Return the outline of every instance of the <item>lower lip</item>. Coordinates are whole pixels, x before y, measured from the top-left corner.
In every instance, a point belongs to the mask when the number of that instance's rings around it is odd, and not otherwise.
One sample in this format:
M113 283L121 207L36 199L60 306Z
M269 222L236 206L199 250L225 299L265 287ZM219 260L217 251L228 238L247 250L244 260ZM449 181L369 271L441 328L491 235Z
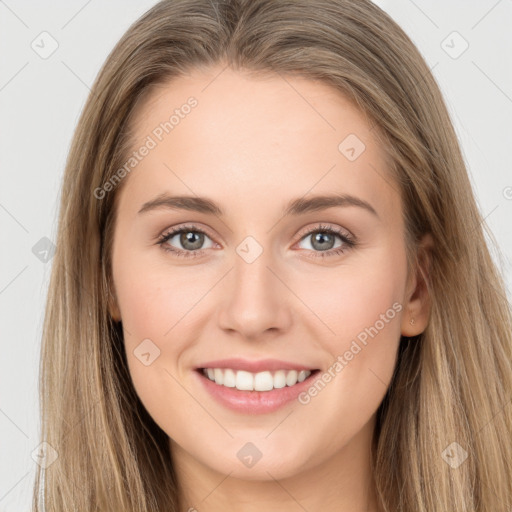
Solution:
M311 385L314 379L320 372L317 370L313 371L305 380L294 385L268 391L244 391L216 384L204 375L201 370L196 370L195 372L206 390L222 405L232 410L246 414L260 414L273 412L283 407L297 398L299 394Z

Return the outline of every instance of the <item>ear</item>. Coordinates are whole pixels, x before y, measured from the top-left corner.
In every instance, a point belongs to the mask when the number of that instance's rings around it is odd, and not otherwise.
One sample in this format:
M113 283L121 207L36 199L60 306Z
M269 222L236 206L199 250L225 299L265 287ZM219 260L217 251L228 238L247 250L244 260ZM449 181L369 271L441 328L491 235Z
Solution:
M112 318L114 322L121 322L121 316L120 311L117 304L117 300L115 295L115 291L112 282L108 287L108 305L107 303L109 313Z
M417 264L415 269L409 274L406 292L404 299L404 313L401 320L401 334L407 337L411 337L419 335L425 330L428 323L431 305L431 299L427 284L430 276L430 272L432 257L433 239L430 233L426 233L422 238L418 246L417 253Z

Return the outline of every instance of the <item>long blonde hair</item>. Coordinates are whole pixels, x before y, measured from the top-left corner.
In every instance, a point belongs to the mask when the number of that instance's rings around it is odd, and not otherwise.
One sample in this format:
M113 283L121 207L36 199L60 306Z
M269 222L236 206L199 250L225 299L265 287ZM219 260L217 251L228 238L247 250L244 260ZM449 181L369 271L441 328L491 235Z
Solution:
M179 495L166 434L157 426L138 399L129 376L120 325L113 322L107 310L112 290L110 254L117 199L122 183L99 200L93 192L112 178L124 161L130 144L129 129L134 107L157 84L165 83L195 68L226 64L237 70L305 77L327 83L355 103L375 126L403 200L409 253L413 264L416 245L424 233L431 233L434 243L428 283L432 300L431 316L425 332L414 339L402 338L394 378L380 407L375 431L374 478L385 512L502 512L512 505L512 363L511 312L501 277L493 262L484 235L485 225L477 208L454 129L436 81L412 41L389 16L368 0L166 0L157 4L132 25L112 51L93 86L74 135L63 182L56 252L54 257L43 331L40 375L42 438L58 452L57 461L37 473L33 501L36 512L104 511L179 511ZM468 458L456 468L446 462L446 455L463 448Z

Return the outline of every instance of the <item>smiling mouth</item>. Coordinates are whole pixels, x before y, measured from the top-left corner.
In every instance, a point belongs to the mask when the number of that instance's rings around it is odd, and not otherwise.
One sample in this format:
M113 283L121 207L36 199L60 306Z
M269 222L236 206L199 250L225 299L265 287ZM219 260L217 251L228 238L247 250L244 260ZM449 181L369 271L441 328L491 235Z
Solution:
M302 382L321 370L287 370L265 371L255 373L242 370L237 370L226 368L198 368L197 371L206 378L220 386L231 388L235 388L241 391L257 391L261 392L270 391L287 387L292 387Z

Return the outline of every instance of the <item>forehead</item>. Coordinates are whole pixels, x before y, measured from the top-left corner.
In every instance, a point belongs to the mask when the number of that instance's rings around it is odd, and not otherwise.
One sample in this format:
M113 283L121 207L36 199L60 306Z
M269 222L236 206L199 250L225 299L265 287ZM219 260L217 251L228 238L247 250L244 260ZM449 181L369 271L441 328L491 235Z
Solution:
M155 87L146 99L139 104L134 114L135 133L140 137L158 130L158 126L173 118L172 122L173 139L178 142L181 133L190 143L219 142L214 138L228 131L231 139L222 143L223 149L238 142L244 143L244 147L248 147L250 142L265 143L270 147L279 142L291 142L309 134L320 135L326 146L332 146L338 151L337 143L347 129L360 138L368 140L372 130L363 113L338 91L321 81L267 73L263 75L214 67L207 70L196 70ZM192 97L197 105L188 109L187 104ZM187 130L187 125L193 125L193 130Z
M305 195L309 189L314 193L338 192L360 193L368 200L392 201L393 190L382 190L390 185L385 156L377 141L371 124L362 112L342 94L323 82L275 74L255 75L218 67L205 70L197 70L156 87L146 99L139 104L133 115L133 150L151 141L151 148L130 174L126 187L128 194L141 196L179 188L181 192L212 196L242 202L250 194L276 198L289 190L290 197Z

